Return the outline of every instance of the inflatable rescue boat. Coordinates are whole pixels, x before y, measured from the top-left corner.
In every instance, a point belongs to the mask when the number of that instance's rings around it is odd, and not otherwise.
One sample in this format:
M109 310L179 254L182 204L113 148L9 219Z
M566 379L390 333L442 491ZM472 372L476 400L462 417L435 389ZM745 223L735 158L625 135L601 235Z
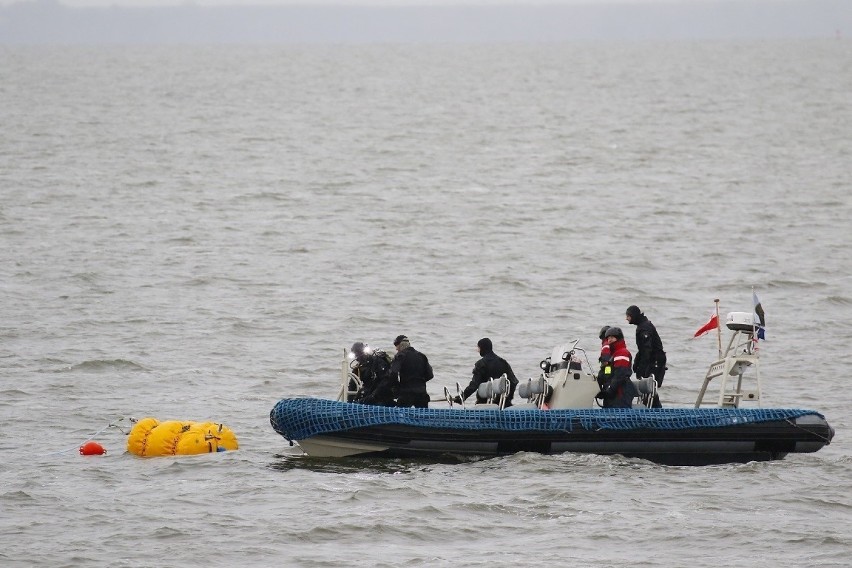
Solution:
M521 402L505 408L508 381L503 377L481 385L477 397L489 402L475 405L454 404L448 388L440 402L424 409L375 406L346 402L360 385L356 367L343 360L339 399L291 398L280 400L269 413L272 429L314 457L379 456L399 457L476 456L499 456L523 451L550 454L570 452L636 457L667 465L702 465L783 459L787 454L816 452L830 442L835 432L820 413L802 408L759 408L761 384L752 313L734 312L728 315L727 327L733 332L725 352L710 365L694 407L682 408L649 408L657 386L652 378L634 382L640 395L632 409L598 408L594 398L600 389L587 354L576 341L556 347L542 363L542 376L519 383L515 399ZM756 403L758 408L740 408L742 402ZM713 385L716 397L708 396Z

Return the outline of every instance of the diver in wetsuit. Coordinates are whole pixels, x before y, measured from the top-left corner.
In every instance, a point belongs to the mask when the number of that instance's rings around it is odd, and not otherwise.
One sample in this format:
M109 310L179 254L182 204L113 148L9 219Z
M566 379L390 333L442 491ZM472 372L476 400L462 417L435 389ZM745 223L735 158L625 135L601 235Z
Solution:
M518 380L508 362L494 353L492 341L488 338L483 338L478 341L477 345L481 358L476 362L472 372L472 379L460 396L454 397L454 402L460 404L472 394L477 392L477 403L488 402L478 397L478 388L481 384L500 377L505 374L509 381L509 391L506 397L505 407L509 407L518 384Z
M391 358L385 351L373 351L362 342L355 342L350 350L355 359L353 371L357 373L362 383L362 388L350 401L359 403L386 406L395 406L395 385L391 378L390 371Z
M648 378L653 374L658 388L662 385L665 373L667 360L661 339L654 325L635 304L626 309L625 318L628 323L636 326L636 340L637 352L633 365L633 369L638 379ZM652 408L662 408L658 395L654 394Z

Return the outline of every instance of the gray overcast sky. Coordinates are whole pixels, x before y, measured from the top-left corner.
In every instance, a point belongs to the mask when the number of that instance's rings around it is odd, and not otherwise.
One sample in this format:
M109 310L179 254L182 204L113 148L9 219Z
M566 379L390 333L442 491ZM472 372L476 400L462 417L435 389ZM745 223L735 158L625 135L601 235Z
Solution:
M8 5L16 0L0 0L0 43L160 43L275 42L464 41L562 41L572 39L605 39L835 37L840 39L852 31L852 0L26 0L9 9ZM388 9L358 9L362 5ZM224 6L221 10L207 7Z
M464 5L530 5L553 4L565 5L572 4L595 4L599 5L664 3L677 4L696 4L706 2L711 0L56 0L61 4L69 6L160 6L189 4L202 5L225 5L240 6L263 5L359 5L404 6ZM764 3L783 2L787 0L721 0L736 4L744 2L754 3L759 2ZM0 5L6 5L36 0L0 0Z

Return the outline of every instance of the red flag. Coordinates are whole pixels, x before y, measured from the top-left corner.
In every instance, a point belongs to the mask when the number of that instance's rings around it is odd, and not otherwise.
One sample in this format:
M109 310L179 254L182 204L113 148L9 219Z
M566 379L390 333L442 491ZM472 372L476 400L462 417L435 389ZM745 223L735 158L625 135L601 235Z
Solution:
M694 338L703 335L708 332L718 327L718 315L714 312L711 316L708 322L698 329L694 335Z

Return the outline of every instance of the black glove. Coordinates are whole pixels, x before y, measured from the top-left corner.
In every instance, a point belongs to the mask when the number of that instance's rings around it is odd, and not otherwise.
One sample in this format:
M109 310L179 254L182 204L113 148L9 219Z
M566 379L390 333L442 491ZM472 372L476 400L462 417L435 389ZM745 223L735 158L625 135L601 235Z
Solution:
M456 404L462 404L462 399L459 397L461 396L456 396L451 400Z

